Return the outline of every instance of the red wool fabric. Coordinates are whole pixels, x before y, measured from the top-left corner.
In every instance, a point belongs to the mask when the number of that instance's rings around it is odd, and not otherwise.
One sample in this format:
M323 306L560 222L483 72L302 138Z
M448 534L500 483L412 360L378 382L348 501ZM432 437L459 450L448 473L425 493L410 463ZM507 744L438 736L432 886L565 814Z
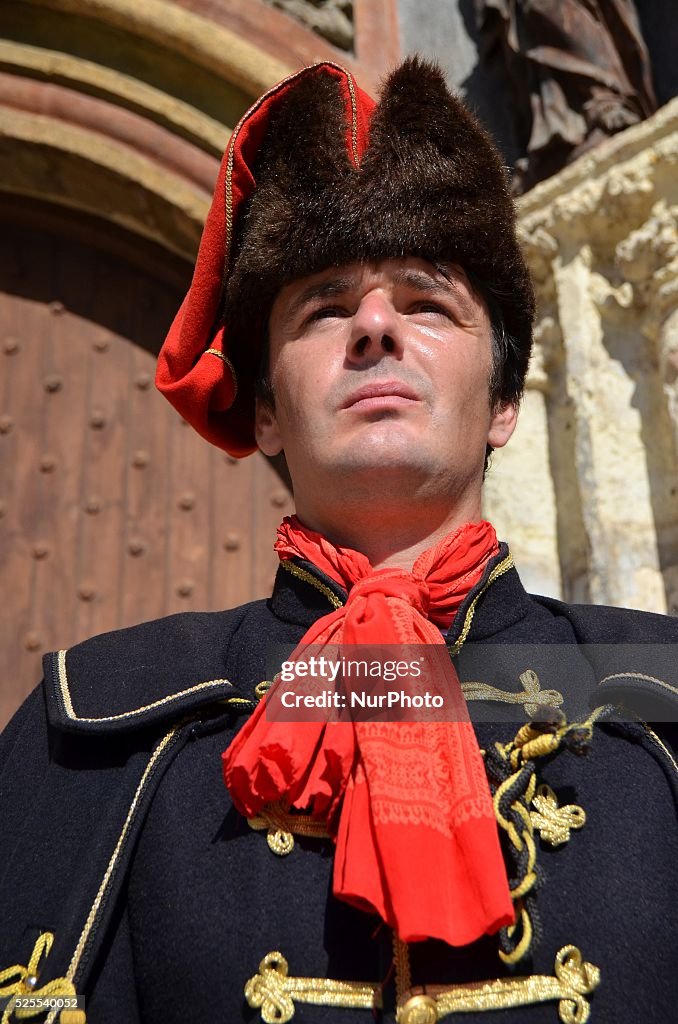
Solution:
M303 69L284 79L253 104L234 129L221 163L211 205L204 227L191 286L174 320L159 355L155 385L187 421L207 440L237 457L244 457L257 449L254 434L254 381L262 340L258 331L253 331L248 352L233 353L228 324L219 323L224 281L230 270L233 239L237 237L242 214L257 185L254 168L271 119L288 93L304 78L327 76L335 78L340 85L346 109L346 149L351 159L359 160L367 146L369 117L375 102L357 86L349 72L329 61ZM243 367L236 378L231 357ZM355 116L355 132L351 127Z
M327 822L336 844L333 884L334 895L364 910L377 913L405 942L436 938L455 946L465 945L514 921L514 913L484 765L459 686L457 722L277 722L267 720L264 700L222 756L224 778L237 810L251 818L268 804L280 802ZM275 547L282 561L295 556L311 562L349 592L346 605L314 622L291 657L292 662L309 644L445 644L438 627L446 628L498 548L495 532L488 522L466 524L418 557L410 572L398 569L374 570L362 553L334 545L293 516L282 521Z

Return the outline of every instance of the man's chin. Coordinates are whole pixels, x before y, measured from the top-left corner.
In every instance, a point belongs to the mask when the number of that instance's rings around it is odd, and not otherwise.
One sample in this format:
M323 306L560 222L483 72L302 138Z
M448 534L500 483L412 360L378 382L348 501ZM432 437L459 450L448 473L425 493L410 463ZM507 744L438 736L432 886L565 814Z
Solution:
M407 479L426 479L434 469L432 457L411 447L362 444L358 443L349 450L338 454L333 461L335 473L349 476L368 475L373 479L389 477Z

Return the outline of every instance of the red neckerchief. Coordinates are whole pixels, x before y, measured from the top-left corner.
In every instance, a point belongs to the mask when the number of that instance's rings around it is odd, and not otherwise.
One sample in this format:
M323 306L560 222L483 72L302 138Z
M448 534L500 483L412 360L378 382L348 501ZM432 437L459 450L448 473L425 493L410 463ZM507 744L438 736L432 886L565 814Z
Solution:
M486 772L456 675L460 711L455 722L279 722L267 720L264 700L222 756L225 781L237 810L251 818L267 805L280 802L326 820L336 843L333 884L334 896L381 916L405 942L436 938L453 945L465 945L514 921L514 914ZM282 561L295 556L310 562L348 591L347 604L313 623L289 660L293 661L309 644L445 644L438 627L446 628L499 546L490 523L467 523L418 557L410 572L398 569L374 570L362 553L335 546L317 532L305 528L295 516L282 521L275 547Z

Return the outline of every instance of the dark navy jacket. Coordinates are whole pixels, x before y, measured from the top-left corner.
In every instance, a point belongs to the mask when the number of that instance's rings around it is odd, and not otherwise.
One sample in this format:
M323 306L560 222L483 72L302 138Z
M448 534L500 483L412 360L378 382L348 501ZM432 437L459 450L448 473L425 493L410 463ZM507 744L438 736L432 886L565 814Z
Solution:
M220 755L256 701L255 686L267 677L266 652L270 644L295 645L312 622L346 594L307 564L298 575L280 568L272 597L227 612L183 614L97 637L45 660L45 678L10 723L0 742L0 968L27 963L38 934L52 931L55 944L41 966L39 985L67 975L86 998L88 1024L255 1021L262 1018L244 999L245 986L267 954L276 951L286 958L292 977L378 982L384 1011L295 1004L293 1020L312 1024L394 1020L393 938L379 920L336 901L331 894L332 842L297 837L292 853L282 858L234 811L222 780ZM620 724L603 714L584 757L564 747L537 764L538 781L550 784L561 803L581 805L587 823L559 847L538 839L539 882L535 897L539 923L528 954L513 968L500 962L495 935L458 950L433 942L410 946L412 986L451 985L537 975L553 979L557 951L572 944L601 972L598 988L586 997L593 1022L678 1020L678 828L676 820L678 773L671 749L676 727L670 722ZM678 694L677 621L660 615L570 605L526 594L513 568L486 587L489 569L447 633L452 648L474 604L467 644L561 645L571 653L539 672L541 688L569 689L570 717L584 718L593 707L623 699L632 709L640 696L666 720ZM514 1024L553 1024L568 1017L555 979L541 1001L496 1010L470 1009L463 1019ZM480 746L512 739L526 710L517 704L511 721L478 723ZM631 658L629 644L662 644L659 662L643 667ZM506 687L517 692L522 684L508 672ZM416 887L418 865L412 864L412 885Z

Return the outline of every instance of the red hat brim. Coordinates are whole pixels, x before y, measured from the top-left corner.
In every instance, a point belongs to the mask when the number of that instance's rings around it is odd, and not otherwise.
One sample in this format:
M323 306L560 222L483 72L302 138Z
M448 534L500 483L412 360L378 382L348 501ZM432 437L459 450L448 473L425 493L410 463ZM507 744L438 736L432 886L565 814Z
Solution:
M349 72L337 65L327 62L303 69L280 82L257 101L245 114L232 133L220 167L214 194L203 232L191 285L170 329L159 355L155 385L185 419L207 440L237 457L248 455L256 449L254 434L254 373L237 377L229 349L228 324L220 323L222 302L234 237L242 211L257 187L253 171L272 116L288 93L309 76L329 75L339 81L346 112L346 149L354 165L358 166L367 146L369 117L375 105L373 100L357 86ZM258 363L258 351L252 351L244 362L254 368ZM261 338L255 330L249 343L260 350Z

